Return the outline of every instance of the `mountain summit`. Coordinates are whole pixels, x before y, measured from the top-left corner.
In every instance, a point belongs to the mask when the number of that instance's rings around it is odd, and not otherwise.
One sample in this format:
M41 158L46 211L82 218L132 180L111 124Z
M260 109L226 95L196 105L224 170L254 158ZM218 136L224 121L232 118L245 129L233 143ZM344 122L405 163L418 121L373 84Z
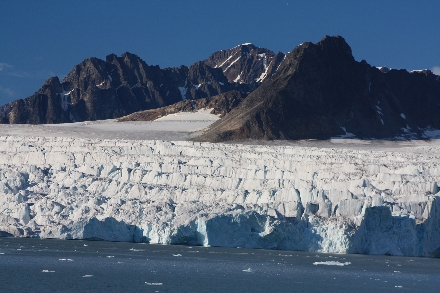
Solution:
M90 57L74 67L72 71L61 81L56 77L51 78L33 95L25 99L18 100L0 107L0 123L30 123L34 124L51 123L60 123L117 118L139 111L168 106L183 100L193 100L212 97L235 90L245 93L253 90L259 86L264 78L257 80L259 76L271 75L275 71L272 67L278 64L274 58L275 54L269 50L247 45L241 45L229 50L225 50L215 53L208 60L197 62L190 67L184 66L162 69L158 66L152 66L145 63L140 57L127 52L118 57L114 54L108 55L105 60ZM225 59L236 58L234 64ZM240 79L235 75L239 71Z
M267 49L257 47L250 43L246 43L227 50L222 50L211 55L208 59L204 61L206 65L216 68L221 68L224 74L227 78L229 82L236 82L250 85L250 88L254 89L264 80L275 73L283 59L285 55L281 52L275 53Z
M208 131L199 140L216 142L221 141L251 139L324 139L332 137L393 138L397 136L409 138L423 137L422 128L440 128L440 118L437 114L440 109L440 78L429 72L417 72L409 73L404 70L391 70L385 73L363 61L358 62L353 58L351 48L341 36L327 36L315 44L308 42L301 44L288 53L275 74L268 78L239 105L219 121L212 125Z
M400 139L427 138L435 130L440 128L440 77L427 70L409 72L381 67L373 67L363 60L359 62L354 59L350 47L341 36L326 36L317 43L306 42L297 46L288 54L278 53L246 43L227 50L218 51L207 58L188 67L164 68L149 65L136 55L127 52L120 56L108 55L105 60L90 57L79 64L61 81L56 77L51 78L32 96L0 107L0 123L59 123L117 118L141 111L161 108L159 112L155 111L129 117L148 117L180 109L195 109L204 105L217 105L217 112L224 114L223 118L212 125L198 140L216 142L232 140L261 139L327 139L333 137L347 137L387 139ZM163 108L187 100L191 101L167 108ZM197 104L192 101L205 99Z

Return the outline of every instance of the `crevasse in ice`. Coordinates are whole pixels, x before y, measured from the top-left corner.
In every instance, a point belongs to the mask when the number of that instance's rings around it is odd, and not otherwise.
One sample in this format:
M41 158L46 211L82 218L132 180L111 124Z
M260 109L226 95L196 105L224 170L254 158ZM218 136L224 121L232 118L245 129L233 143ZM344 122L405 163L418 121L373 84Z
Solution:
M416 256L438 256L440 252L440 207L438 194L440 174L440 147L419 147L417 152L359 150L353 149L201 143L180 141L173 142L156 140L142 141L6 136L0 136L0 234L6 235L70 239L94 239L174 244L299 250L320 252L382 254Z

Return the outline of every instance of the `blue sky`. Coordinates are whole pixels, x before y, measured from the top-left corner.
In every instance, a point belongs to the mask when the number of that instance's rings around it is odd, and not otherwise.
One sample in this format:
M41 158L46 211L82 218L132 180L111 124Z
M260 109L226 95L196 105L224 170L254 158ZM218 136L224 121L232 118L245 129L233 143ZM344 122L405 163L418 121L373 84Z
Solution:
M306 41L318 42L325 35L342 35L351 47L356 60L364 60L373 65L412 70L430 68L440 74L440 1L365 1L361 0L345 1L295 1L289 0L253 1L226 0L218 1L184 0L176 1L154 0L134 1L98 0L54 1L44 0L14 1L0 0L0 105L29 96L39 89L46 79L55 75L62 78L69 73L76 64L89 57L105 58L110 53L121 54L127 51L138 55L148 64L162 67L187 66L206 58L213 52L247 42L276 51L288 52L297 45Z

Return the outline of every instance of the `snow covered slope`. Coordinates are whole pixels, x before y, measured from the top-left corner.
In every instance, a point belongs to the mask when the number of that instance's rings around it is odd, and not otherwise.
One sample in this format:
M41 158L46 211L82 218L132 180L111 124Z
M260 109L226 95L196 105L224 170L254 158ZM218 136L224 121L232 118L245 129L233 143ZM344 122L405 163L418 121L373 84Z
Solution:
M328 252L429 256L440 256L440 204L438 183L440 179L440 147L430 145L383 151L358 148L319 148L307 146L288 146L198 143L186 141L136 140L18 136L2 135L0 139L0 234L6 235L71 239L94 239L194 245L283 249Z

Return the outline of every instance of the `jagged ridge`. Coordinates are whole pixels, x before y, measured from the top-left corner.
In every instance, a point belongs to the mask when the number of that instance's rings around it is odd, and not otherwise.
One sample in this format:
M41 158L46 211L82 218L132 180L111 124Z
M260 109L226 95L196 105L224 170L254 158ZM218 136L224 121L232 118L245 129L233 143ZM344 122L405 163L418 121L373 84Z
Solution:
M253 81L253 85L229 81L222 69L209 66L210 62L206 61L197 62L189 67L168 68L162 69L158 66L150 66L137 56L130 53L124 53L119 57L113 54L107 56L105 61L97 58L90 58L75 66L62 82L56 77L48 79L41 89L30 97L12 102L0 108L0 123L30 123L34 124L49 123L58 123L116 118L138 111L162 107L176 103L183 100L195 100L215 96L233 90L239 90L246 93L250 88L255 88L260 82ZM265 56L259 62L255 62L249 70L256 74L265 71ZM271 55L270 50L254 48L255 53L261 50Z
M436 114L440 109L440 78L429 71L408 73L404 70L390 70L387 74L363 61L359 62L355 61L349 46L342 37L326 37L316 44L308 42L297 46L286 57L275 74L267 79L238 106L221 120L215 123L207 133L198 139L205 141L218 141L248 139L303 139L312 138L325 139L336 136L354 136L362 138L392 138L398 136L406 138L419 138L424 136L420 128L440 128L440 119Z

